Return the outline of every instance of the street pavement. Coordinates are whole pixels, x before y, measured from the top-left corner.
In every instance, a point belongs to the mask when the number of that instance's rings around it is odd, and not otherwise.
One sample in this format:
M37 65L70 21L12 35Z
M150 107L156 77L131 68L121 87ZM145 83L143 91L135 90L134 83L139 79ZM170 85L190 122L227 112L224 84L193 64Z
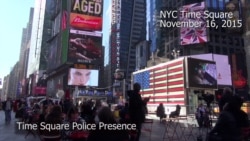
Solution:
M0 141L40 141L38 137L34 137L31 135L30 135L26 138L25 139L26 132L24 131L19 131L15 130L15 126L16 120L14 117L15 113L12 112L12 119L10 123L11 124L6 124L5 121L5 115L3 110L1 110L0 113Z
M142 130L142 134L140 140L141 141L197 141L197 137L202 137L202 141L205 141L206 135L206 133L211 129L199 129L196 121L193 116L191 119L191 117L186 120L179 120L179 122L174 121L170 122L161 122L160 123L159 118L154 115L148 115L147 118L149 119L153 119L153 123L152 126L149 124L148 123L143 126ZM148 130L146 129L150 129L151 127L151 132ZM150 132L151 134L151 139L150 136Z
M200 130L196 127L186 127L189 125L194 124L197 122L193 119L188 120L190 121L180 121L176 129L177 134L173 134L173 133L175 129L176 122L160 122L158 118L154 115L148 115L147 118L149 119L153 119L153 123L147 123L143 125L141 134L140 141L171 141L175 140L180 141L196 141L198 136L202 134L203 141L205 140L205 135L208 130L206 129ZM0 141L40 141L38 136L34 136L30 134L30 135L25 138L27 131L17 131L16 128L16 121L14 118L14 113L12 113L12 120L10 124L6 124L5 122L5 118L4 111L0 111ZM163 140L164 135L164 133L166 138L164 139ZM181 127L186 126L185 129Z

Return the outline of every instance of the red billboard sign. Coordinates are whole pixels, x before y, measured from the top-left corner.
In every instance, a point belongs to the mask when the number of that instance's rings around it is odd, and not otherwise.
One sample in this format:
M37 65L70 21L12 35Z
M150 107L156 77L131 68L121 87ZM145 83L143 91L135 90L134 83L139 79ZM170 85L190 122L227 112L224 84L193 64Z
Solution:
M36 87L38 86L34 87L33 92L33 94L40 95L46 95L46 87Z
M102 29L102 17L103 5L103 1L101 0L72 0L71 10L70 17L70 26L73 28L83 30L90 30L101 31Z

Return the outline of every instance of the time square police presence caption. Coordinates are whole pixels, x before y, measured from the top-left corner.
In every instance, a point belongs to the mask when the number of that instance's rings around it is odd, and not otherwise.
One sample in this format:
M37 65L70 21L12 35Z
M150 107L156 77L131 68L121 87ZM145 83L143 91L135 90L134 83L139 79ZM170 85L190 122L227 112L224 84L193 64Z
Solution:
M202 27L205 23L205 27L209 27L216 28L216 29L220 26L223 28L241 28L242 26L242 20L238 18L239 19L235 18L235 16L233 12L212 12L207 10L201 11L197 11L193 12L191 11L171 10L161 10L160 13L160 22L159 20L160 27L166 27L171 28L175 27L188 28L197 28ZM222 23L219 25L217 24L216 19L221 19Z
M51 124L43 122L42 121L39 125L37 124L28 123L22 122L17 122L16 121L18 130L45 130L49 131L56 130L136 130L136 124L121 124L117 123L113 124L108 124L101 122L100 122L97 124L78 123L76 122L69 123L55 124Z

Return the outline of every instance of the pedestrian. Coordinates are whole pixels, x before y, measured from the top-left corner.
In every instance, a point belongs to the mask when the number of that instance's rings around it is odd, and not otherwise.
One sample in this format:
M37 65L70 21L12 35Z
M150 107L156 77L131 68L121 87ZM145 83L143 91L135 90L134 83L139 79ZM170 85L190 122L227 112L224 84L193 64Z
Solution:
M206 121L207 123L208 116L206 107L201 103L200 103L196 110L195 116L197 121L200 128L205 126Z
M101 129L98 123L96 126L96 130L90 130L90 132L87 141L128 141L129 137L128 131L126 130L109 130L102 128ZM109 107L105 106L102 106L97 115L101 124L102 123L109 125L116 125L117 123L117 122L114 117L112 112Z
M241 130L242 128L247 127L249 126L247 113L246 115L241 109L242 103L243 103L241 98L236 95L235 95L233 96L232 96L231 100L225 104L224 108L220 114L218 119L216 123L214 128L209 132L208 137L208 141L219 141L217 140L224 141L241 141L241 134L242 136Z
M232 89L230 87L226 87L223 89L223 93L221 99L220 99L218 104L219 106L219 111L222 112L223 108L224 107L226 103L230 101L233 95Z
M6 124L9 124L11 120L11 113L13 106L13 104L10 97L8 97L6 101L3 102L3 109L5 112L5 120Z
M169 116L169 118L175 118L179 116L180 114L181 107L178 103L176 106L176 110L171 112Z
M161 118L160 119L160 123L164 117L165 118L166 118L165 109L163 105L163 103L160 103L157 108L156 113L157 117Z
M137 135L135 141L139 141L140 136L141 132L142 123L144 122L146 114L146 105L150 98L145 98L143 101L140 94L141 86L139 83L136 83L133 85L134 89L129 91L128 90L129 102L129 111L130 119L133 124L136 124L137 131Z

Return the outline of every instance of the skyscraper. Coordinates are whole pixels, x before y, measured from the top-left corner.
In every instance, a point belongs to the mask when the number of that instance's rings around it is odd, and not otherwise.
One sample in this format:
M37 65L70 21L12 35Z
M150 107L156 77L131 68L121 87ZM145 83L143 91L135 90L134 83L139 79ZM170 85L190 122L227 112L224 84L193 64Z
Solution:
M30 8L30 11L29 20L26 27L24 29L23 27L22 38L20 50L18 69L19 73L19 82L22 87L22 90L25 86L25 81L27 74L27 63L26 63L28 59L27 57L28 53L27 55L27 49L29 45L31 36L32 26L34 10L34 8Z
M135 56L136 50L135 46L140 42L146 40L146 0L113 0L112 3L112 11L111 34L111 39L110 37L111 43L111 47L110 51L111 61L110 60L111 65L111 69L110 74L114 74L115 70L119 68L125 71L125 76L128 81L131 77L131 73L136 70L135 69Z

